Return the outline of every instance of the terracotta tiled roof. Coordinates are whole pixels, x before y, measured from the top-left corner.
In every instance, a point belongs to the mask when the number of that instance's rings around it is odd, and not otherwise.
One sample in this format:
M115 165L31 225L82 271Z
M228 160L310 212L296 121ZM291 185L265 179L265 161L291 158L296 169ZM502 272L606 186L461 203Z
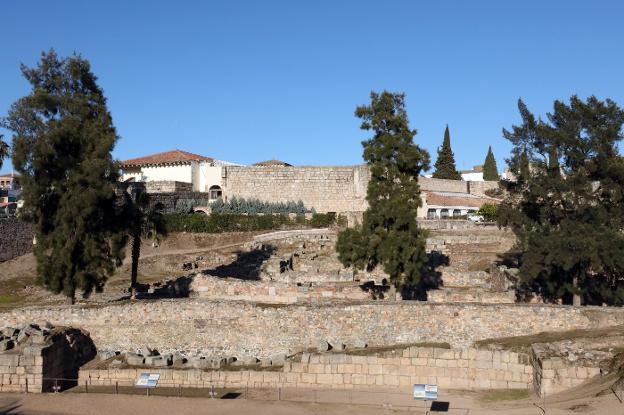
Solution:
M480 208L482 205L487 203L492 204L499 204L500 200L485 197L471 196L459 193L457 195L451 195L448 193L423 192L424 197L428 205L445 206L460 206Z
M273 160L268 160L252 164L255 166L292 166L292 165L283 161L272 159Z
M169 151L131 159L122 161L122 166L136 166L149 165L172 164L182 164L194 161L213 161L212 158L176 149L176 150Z

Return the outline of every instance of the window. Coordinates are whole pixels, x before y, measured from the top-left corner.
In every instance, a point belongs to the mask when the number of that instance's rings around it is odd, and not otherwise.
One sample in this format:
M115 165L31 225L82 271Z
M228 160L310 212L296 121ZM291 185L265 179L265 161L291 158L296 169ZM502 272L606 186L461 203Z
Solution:
M221 198L222 198L222 190L220 186L214 185L209 188L209 199L211 200L215 200Z
M463 216L461 214L461 210L459 209L454 209L453 212L453 217L455 218Z
M442 209L440 213L440 217L444 219L444 218L448 218L449 216L449 210L447 209Z
M436 209L428 209L427 214L427 219L436 219Z

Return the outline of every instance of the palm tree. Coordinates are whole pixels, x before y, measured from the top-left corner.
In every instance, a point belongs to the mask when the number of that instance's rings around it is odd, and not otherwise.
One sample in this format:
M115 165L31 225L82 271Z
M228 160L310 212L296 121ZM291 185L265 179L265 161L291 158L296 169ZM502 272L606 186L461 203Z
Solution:
M136 299L136 295L138 272L138 264L140 256L142 239L151 238L154 246L156 246L161 237L166 236L166 228L163 214L160 210L150 206L148 193L143 192L138 192L134 198L128 197L128 224L129 236L131 240L131 281L130 290L132 299Z
M9 147L8 145L3 139L4 136L0 134L0 168L2 168L4 158L8 157L9 155Z

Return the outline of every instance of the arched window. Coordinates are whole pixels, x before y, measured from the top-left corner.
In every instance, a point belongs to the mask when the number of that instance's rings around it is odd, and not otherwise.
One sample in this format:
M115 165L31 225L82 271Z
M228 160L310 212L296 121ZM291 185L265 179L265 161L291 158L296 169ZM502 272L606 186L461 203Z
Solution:
M449 216L449 210L447 209L442 209L440 213L440 217L443 218L448 218Z
M217 185L214 185L209 188L209 198L210 200L214 200L218 199L222 197L222 191L221 187Z
M461 214L461 210L459 209L454 209L453 212L453 217L456 218L462 216Z
M428 209L427 214L427 219L436 219L436 209Z

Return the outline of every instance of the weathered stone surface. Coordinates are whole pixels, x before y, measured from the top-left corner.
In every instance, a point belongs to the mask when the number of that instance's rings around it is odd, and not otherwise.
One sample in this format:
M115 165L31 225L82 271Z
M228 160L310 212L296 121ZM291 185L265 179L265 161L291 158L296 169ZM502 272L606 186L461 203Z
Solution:
M134 353L126 353L126 355L127 363L132 366L139 366L144 364L145 360L146 359L142 356Z
M0 352L2 352L13 348L14 344L13 340L11 339L4 339L0 341Z

